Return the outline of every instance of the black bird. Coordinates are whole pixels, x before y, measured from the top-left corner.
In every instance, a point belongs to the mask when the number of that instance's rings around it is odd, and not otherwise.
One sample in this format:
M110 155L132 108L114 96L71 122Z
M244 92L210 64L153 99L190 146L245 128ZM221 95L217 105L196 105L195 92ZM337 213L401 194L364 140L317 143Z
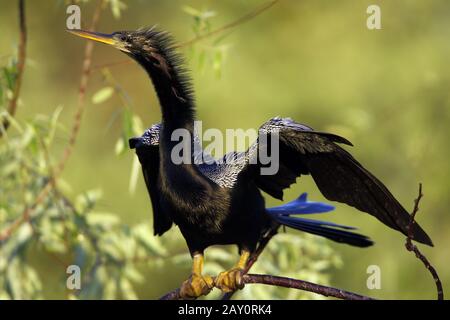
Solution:
M142 66L150 77L159 99L162 115L162 124L151 128L142 137L131 139L130 146L136 149L153 206L155 234L162 235L174 224L178 225L186 241L193 259L192 276L182 284L181 293L183 297L196 297L209 292L214 285L227 292L239 288L243 268L263 235L281 223L304 231L321 235L336 241L362 247L373 244L367 237L343 230L349 227L311 220L300 219L266 210L261 190L278 199L282 199L284 189L290 186L300 176L310 174L326 199L345 203L373 216L388 226L407 235L410 215L382 183L338 144L352 145L346 139L332 134L319 132L286 118L272 118L259 129L262 134L279 137L279 171L272 175L263 175L260 170L263 166L258 159L261 150L270 149L270 144L259 137L247 152L235 153L224 156L233 160L224 163L196 164L194 152L182 155L189 160L179 164L172 161L171 155L178 142L172 140L172 134L177 130L182 129L189 133L188 147L193 151L196 143L194 132L195 104L190 79L171 37L168 33L149 28L135 31L122 31L106 34L77 30L68 30L79 36L111 45L128 55ZM205 248L219 244L233 244L238 245L241 257L235 268L219 274L214 283L211 277L202 275L203 253ZM432 246L432 240L416 222L413 226L413 239Z

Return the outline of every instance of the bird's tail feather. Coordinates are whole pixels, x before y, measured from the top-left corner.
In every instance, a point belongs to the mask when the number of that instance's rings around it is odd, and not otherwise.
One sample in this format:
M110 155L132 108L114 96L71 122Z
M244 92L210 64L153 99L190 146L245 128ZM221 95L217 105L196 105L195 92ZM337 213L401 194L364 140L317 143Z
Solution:
M322 213L332 211L334 207L324 203L307 201L307 196L305 192L299 198L284 205L266 209L268 214L276 221L281 224L289 227L309 233L321 236L337 242L344 243L354 246L363 247L371 246L373 243L367 236L345 230L354 230L354 227L346 226L328 222L290 216L292 215L318 213Z

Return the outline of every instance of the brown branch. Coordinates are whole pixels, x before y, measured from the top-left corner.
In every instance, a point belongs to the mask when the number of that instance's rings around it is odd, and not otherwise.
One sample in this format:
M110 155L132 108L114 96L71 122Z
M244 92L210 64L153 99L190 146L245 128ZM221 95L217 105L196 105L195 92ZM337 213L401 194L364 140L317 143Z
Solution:
M244 270L243 280L244 284L260 284L291 288L316 293L328 297L334 297L339 299L354 300L373 300L375 299L365 296L335 288L312 283L306 281L283 277L268 275L247 274L247 273L257 260L264 250L271 239L277 232L279 228L273 228L263 239L260 243L256 251L252 254L246 267ZM159 299L161 300L177 300L181 299L180 292L179 288L166 294ZM222 300L229 300L236 291L223 294Z
M245 284L261 284L296 289L310 292L322 295L328 297L332 297L340 299L351 300L376 300L370 297L361 295L355 293L332 287L325 286L301 280L294 279L283 277L268 275L248 274L250 275L244 275L243 279Z
M247 273L257 260L266 247L268 243L277 232L278 228L275 228L263 239L257 249L250 258L244 273L243 280L244 284L262 284L296 289L315 293L329 297L334 297L339 299L354 300L375 300L372 298L347 291L331 287L315 284L307 281L269 275L265 275L247 274ZM179 288L168 293L160 298L160 300L177 300L181 299L180 292ZM235 292L230 292L223 295L222 300L229 300Z
M369 297L336 288L321 285L301 280L269 275L251 274L243 275L243 282L246 284L261 284L274 286L287 288L291 288L314 293L329 297L348 300L375 300ZM177 289L161 297L160 300L177 300L181 299L180 294L180 290Z
M87 86L91 70L93 47L94 43L91 41L87 41L86 43L83 62L82 71L78 93L78 102L76 111L74 117L74 122L72 127L68 144L65 149L62 157L53 174L55 180L61 174L67 161L70 157L73 151L77 139L81 124L82 117L85 107L85 99ZM30 215L34 212L35 208L44 201L49 193L52 189L52 181L49 180L38 195L35 200L32 206L26 208L19 217L0 233L0 243L8 239L19 226L30 219ZM97 26L104 4L104 0L99 0L93 16L90 30L95 30Z
M412 240L413 236L413 226L416 222L415 221L415 216L419 210L419 206L420 202L423 197L422 189L422 185L420 182L419 187L419 192L418 197L414 201L414 207L412 212L410 216L410 222L408 228L408 235L405 246L407 250L414 253L416 257L420 260L429 271L435 281L437 293L437 300L443 300L444 298L443 289L441 281L435 268L431 264L427 258L421 253L417 246L413 244Z
M190 46L197 42L205 39L219 34L223 32L238 26L249 21L275 5L280 0L273 0L263 4L252 11L244 15L233 21L218 28L207 33L193 38L184 42L175 45L174 47L179 48ZM119 65L131 63L133 60L128 59L115 62L107 63L99 65L93 66L92 70L104 69L102 68L113 67Z
M12 117L14 116L17 110L18 101L21 87L25 64L26 56L27 32L26 20L25 11L25 0L18 0L19 8L19 20L20 36L20 40L18 48L17 71L17 76L12 97L9 103L8 110L9 116ZM0 130L0 138L4 133L9 128L10 122L6 117L2 121L2 130Z

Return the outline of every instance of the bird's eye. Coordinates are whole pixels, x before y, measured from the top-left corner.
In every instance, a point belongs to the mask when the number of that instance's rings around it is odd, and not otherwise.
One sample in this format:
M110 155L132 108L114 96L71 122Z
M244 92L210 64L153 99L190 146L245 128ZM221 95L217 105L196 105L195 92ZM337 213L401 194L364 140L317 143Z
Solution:
M114 36L118 41L123 42L127 42L128 40L128 38L126 34L121 33L117 32L119 33L115 33Z

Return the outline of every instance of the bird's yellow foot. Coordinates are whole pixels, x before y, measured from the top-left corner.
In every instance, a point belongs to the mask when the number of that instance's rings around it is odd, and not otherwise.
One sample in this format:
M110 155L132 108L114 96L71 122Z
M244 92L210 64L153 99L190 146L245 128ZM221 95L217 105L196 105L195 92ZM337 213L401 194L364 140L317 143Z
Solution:
M207 295L214 287L214 281L211 276L202 275L203 264L204 260L202 255L204 254L198 253L193 256L193 262L192 273L188 280L184 281L180 288L180 295L181 299L195 299L203 295Z
M224 292L231 292L235 291L244 287L243 277L244 273L244 269L236 267L226 271L222 272L216 277L215 282L215 286Z
M231 292L235 291L239 289L243 289L244 285L243 279L244 271L250 256L250 252L246 250L242 250L241 254L240 259L236 266L229 270L221 273L216 277L215 282L215 286L224 292Z
M209 276L202 275L196 274L192 274L189 279L183 282L180 289L180 297L183 299L195 299L203 295L207 295L214 287L214 280Z

